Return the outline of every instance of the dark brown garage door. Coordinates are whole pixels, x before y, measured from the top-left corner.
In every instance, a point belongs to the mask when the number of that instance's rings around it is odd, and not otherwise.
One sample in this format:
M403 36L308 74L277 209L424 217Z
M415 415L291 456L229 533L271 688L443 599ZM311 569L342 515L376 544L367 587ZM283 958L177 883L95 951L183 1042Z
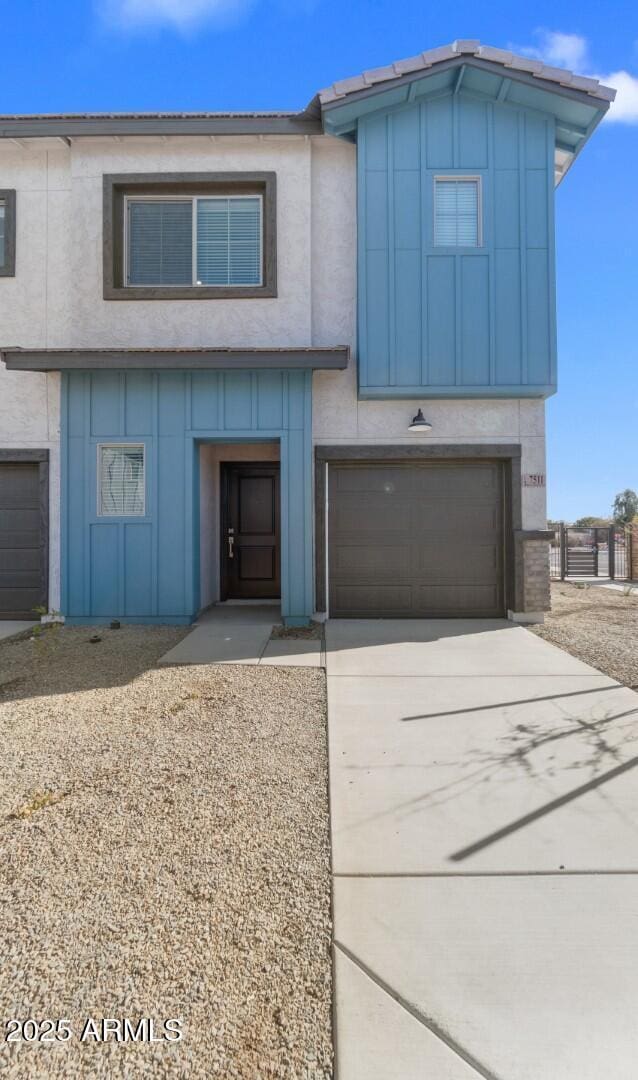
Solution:
M38 463L26 462L0 462L0 618L34 618L33 609L46 602L46 535L40 504L40 467Z
M329 471L329 588L331 617L411 617L500 616L504 614L503 467L500 463L478 461L454 463L331 465Z

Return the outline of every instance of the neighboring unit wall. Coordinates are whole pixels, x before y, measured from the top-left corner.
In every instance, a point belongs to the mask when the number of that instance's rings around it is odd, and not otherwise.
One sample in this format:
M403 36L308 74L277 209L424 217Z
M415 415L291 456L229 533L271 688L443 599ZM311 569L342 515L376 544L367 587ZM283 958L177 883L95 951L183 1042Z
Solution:
M0 450L29 449L49 451L49 586L48 605L51 610L60 610L60 412L59 375L41 375L33 373L9 372L0 362ZM0 292L7 279L1 279Z
M0 279L0 344L25 348L259 346L353 344L355 241L355 147L331 137L241 137L204 138L78 139L67 149L57 140L30 141L23 149L0 139L0 178L3 186L17 190L16 277ZM273 170L277 173L278 233L278 294L276 298L192 301L105 301L102 294L102 177L106 173L234 171ZM0 361L0 446L50 449L50 607L60 609L59 440L60 376L7 371Z

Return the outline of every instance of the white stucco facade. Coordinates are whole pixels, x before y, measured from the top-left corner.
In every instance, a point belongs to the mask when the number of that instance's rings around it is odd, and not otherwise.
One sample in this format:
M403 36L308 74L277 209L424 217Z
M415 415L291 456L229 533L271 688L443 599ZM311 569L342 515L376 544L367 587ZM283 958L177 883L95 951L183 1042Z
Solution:
M478 400L358 401L356 371L356 200L355 146L329 136L265 136L74 138L70 147L55 139L28 139L20 146L8 140L0 141L0 187L17 189L16 275L0 279L0 345L32 348L350 346L353 355L348 371L315 373L313 381L313 438L317 443L407 444L425 437L407 434L408 422L420 403L433 426L427 440L443 443L521 443L523 473L545 474L544 403L539 400ZM185 172L275 171L277 178L277 264L278 294L275 298L205 300L107 301L103 299L103 175L111 173ZM0 448L37 448L50 450L50 607L59 606L59 502L60 376L8 371L0 363ZM523 487L523 528L545 528L545 490L541 487ZM203 513L208 529L215 530L214 518ZM213 580L207 580L207 592L214 597Z

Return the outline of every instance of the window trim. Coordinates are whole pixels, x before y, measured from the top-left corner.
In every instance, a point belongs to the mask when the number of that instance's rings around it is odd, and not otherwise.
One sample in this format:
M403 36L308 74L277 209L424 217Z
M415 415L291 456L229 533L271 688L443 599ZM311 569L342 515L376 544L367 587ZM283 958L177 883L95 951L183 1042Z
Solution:
M444 250L449 252L460 251L476 251L484 246L483 213L483 191L482 176L478 174L434 174L433 179L432 202L432 247L438 250ZM439 181L446 182L465 182L470 181L476 183L477 187L477 241L476 245L458 244L436 244L436 186Z
M147 516L147 458L146 443L137 441L99 441L96 445L96 517L102 519L133 519L138 520ZM142 448L143 478L143 509L138 513L131 513L127 514L116 512L103 511L102 506L101 464L102 450L106 448L114 449L131 448Z
M253 283L245 285L237 283L213 286L223 290L227 293L229 289L253 289L262 287L264 278L263 240L264 234L264 197L262 193L216 194L180 194L176 196L168 193L159 195L140 195L126 192L124 196L123 219L124 236L123 245L123 257L124 261L123 274L124 287L128 290L132 288L204 288L209 287L196 282L198 252L197 245L197 229L198 201L210 199L258 199L260 203L261 233L261 257L260 280L257 286ZM191 286L177 285L141 286L128 284L129 264L129 216L128 211L130 202L156 202L165 201L191 203L193 207L192 220L192 264L191 268L192 282Z
M0 201L4 203L5 209L5 244L4 261L0 265L0 277L15 277L16 249L16 189L0 189Z
M277 297L276 234L276 174L272 172L236 172L222 173L199 173L105 174L103 178L103 296L105 300L173 300L259 298ZM125 268L126 248L125 237L126 197L200 197L215 196L229 197L261 195L262 202L262 284L257 286L226 285L184 286L126 286Z

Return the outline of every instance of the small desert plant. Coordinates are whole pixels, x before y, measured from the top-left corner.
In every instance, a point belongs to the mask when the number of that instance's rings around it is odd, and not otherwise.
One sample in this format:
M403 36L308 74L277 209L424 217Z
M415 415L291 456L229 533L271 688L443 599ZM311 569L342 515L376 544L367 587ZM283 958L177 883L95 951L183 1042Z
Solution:
M26 819L39 810L51 805L56 804L64 798L65 793L57 793L47 790L34 792L27 802L17 809L12 816L16 818Z

